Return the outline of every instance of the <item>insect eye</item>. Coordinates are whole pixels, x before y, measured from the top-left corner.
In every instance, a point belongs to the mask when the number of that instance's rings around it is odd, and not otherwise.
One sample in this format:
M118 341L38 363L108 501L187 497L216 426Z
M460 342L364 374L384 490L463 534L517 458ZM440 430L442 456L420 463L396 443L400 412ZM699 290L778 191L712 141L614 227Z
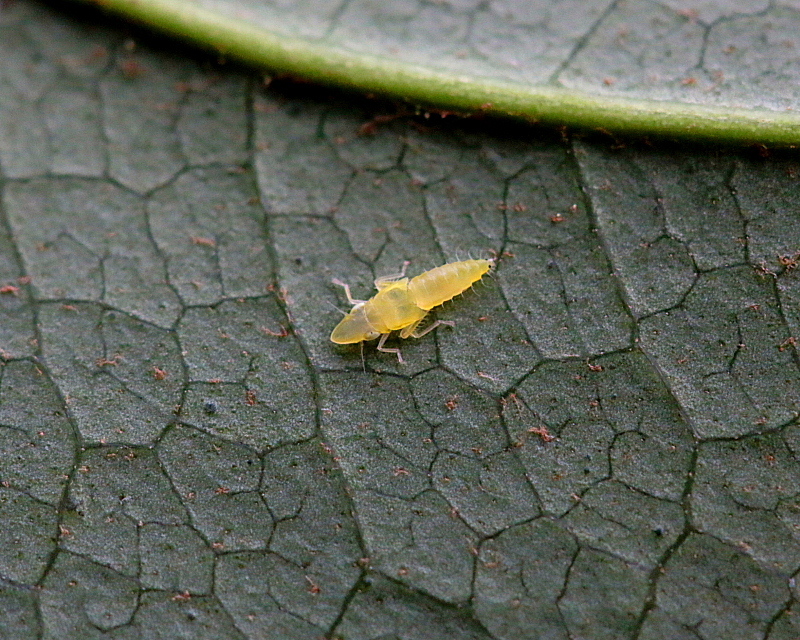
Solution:
M376 331L370 331L366 333L366 340L372 340L378 338L380 335L380 333Z

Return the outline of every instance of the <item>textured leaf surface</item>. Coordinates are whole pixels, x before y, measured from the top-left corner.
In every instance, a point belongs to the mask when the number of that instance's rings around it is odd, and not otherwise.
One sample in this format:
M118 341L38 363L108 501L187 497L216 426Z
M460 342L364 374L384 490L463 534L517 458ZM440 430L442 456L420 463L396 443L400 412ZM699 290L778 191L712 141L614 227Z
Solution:
M387 113L377 105L297 86L265 89L250 74L208 63L21 0L0 11L0 417L0 638L424 639L787 639L799 636L795 575L800 567L800 366L796 345L800 332L800 166L794 158L701 148L624 146L490 123L438 123ZM374 277L394 272L408 258L414 273L449 260L491 251L503 256L494 275L436 313L457 325L399 345L408 364L366 348L336 347L327 340L344 300L332 277L349 281L356 296L369 295Z

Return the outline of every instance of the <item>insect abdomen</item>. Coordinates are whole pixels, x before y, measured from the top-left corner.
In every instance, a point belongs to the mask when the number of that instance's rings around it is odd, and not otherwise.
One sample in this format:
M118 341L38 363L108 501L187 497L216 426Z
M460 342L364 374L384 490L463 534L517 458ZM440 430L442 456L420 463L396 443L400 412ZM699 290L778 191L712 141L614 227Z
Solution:
M408 290L412 301L420 308L427 311L449 300L466 290L473 284L481 279L493 266L493 261L485 259L476 259L450 263L427 271L411 279L408 284Z

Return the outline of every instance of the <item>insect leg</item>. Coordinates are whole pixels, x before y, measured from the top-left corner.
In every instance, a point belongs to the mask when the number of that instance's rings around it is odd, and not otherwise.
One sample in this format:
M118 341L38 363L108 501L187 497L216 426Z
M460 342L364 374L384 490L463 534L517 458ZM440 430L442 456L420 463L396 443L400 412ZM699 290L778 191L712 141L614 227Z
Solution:
M357 300L353 299L350 290L349 285L337 279L333 279L332 283L343 287L349 303L353 305L364 303L365 301L361 300Z
M389 335L389 333L381 334L381 337L377 346L377 350L382 352L389 353L393 353L397 355L398 360L400 364L404 364L404 361L401 355L399 348L388 348L384 347L385 342Z
M455 323L451 321L437 320L429 326L423 330L419 332L414 331L410 335L414 338L419 338L425 335L441 325L453 327L455 326Z
M414 334L418 327L425 317L424 317L402 329L399 336L403 339L405 339Z
M405 276L407 268L411 261L404 261L404 262L399 273L381 277L376 279L374 282L376 288L380 290L390 283L403 278Z

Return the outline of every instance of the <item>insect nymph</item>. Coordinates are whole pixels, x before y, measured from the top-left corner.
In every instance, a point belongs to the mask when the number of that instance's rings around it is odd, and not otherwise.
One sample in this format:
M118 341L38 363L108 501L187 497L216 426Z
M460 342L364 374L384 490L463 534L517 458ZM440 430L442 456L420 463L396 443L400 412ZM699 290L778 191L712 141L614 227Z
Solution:
M384 347L385 342L392 331L400 330L400 337L404 339L410 337L419 338L443 324L453 326L451 322L438 320L419 332L419 326L430 310L463 292L484 276L494 265L494 261L486 259L476 259L450 263L427 271L410 279L404 276L409 262L404 262L401 273L376 279L374 285L379 291L367 301L353 299L348 285L338 280L332 282L343 287L349 303L354 306L335 328L329 338L336 344L351 344L380 338L377 349L382 352L397 354L399 362L404 363L399 349Z

